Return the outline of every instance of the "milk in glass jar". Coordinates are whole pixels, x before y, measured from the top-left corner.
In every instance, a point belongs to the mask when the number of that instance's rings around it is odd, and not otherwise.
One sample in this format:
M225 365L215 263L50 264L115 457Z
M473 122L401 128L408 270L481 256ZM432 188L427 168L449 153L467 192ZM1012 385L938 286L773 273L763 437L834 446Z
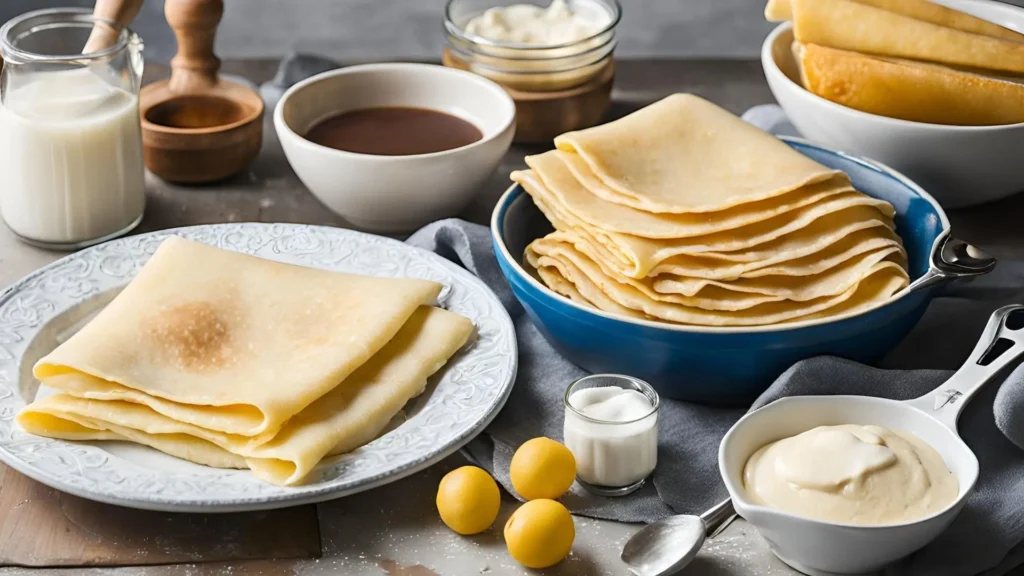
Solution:
M79 9L56 9L30 12L7 22L0 30L0 53L5 61L0 83L0 169L3 184L0 188L0 213L7 226L22 240L49 248L76 249L124 234L140 223L145 205L144 169L138 101L142 70L141 40L129 30ZM110 39L94 49L95 41L83 52L90 35Z

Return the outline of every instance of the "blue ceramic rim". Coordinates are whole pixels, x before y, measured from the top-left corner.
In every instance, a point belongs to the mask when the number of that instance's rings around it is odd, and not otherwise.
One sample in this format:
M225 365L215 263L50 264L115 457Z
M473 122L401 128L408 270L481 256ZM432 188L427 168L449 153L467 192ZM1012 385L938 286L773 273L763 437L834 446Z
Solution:
M813 326L826 325L865 315L892 305L911 293L905 289L883 302L861 311L825 318L771 325L730 327L686 325L624 317L577 303L551 290L523 269L520 259L512 256L504 242L500 229L511 203L526 192L517 184L513 184L500 197L492 214L490 229L493 243L500 248L502 255L510 264L510 268L524 281L547 296L584 313L602 317L609 320L632 324L642 327L688 333L741 334L751 334L793 331ZM845 153L797 137L779 136L781 140L795 148L813 148L846 159L874 172L895 180L931 205L939 217L943 230L949 230L950 224L944 211L937 201L914 182L899 172L881 163ZM933 243L932 254L937 247Z
M775 42L780 35L792 29L792 22L783 22L770 32L762 45L761 54L762 67L769 65L787 82L807 97L834 111L847 114L854 117L882 122L888 122L898 127L909 127L939 131L947 130L962 132L991 132L1005 130L1024 128L1024 122L1019 123L975 126L965 125L941 124L913 121L879 115L862 111L833 102L815 94L789 78L780 68L773 55L773 47ZM1017 10L1022 10L1020 7L1000 2L995 2L1003 6ZM979 3L993 4L988 0L972 0Z

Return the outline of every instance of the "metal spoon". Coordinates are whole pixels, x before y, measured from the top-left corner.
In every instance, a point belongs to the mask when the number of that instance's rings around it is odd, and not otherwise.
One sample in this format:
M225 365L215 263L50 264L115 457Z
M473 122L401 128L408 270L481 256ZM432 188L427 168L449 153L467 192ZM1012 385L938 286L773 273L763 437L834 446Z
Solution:
M633 535L625 545L620 557L635 576L662 576L675 573L690 563L697 554L709 533L716 534L718 528L726 523L736 515L731 499L726 499L700 516L688 515L678 515L669 517L650 524Z

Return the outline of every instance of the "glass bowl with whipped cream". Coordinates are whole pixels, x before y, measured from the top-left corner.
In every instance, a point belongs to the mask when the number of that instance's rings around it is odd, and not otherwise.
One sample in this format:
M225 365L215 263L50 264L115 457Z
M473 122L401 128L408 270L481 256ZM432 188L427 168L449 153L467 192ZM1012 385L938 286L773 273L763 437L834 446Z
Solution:
M621 16L621 8L616 0L449 0L445 10L446 45L442 62L447 66L470 71L494 81L506 88L516 101L519 109L518 141L546 141L563 132L588 127L600 121L608 107L614 72L613 56L616 43L615 30Z
M638 490L656 467L657 460L659 395L647 382L628 376L611 374L597 374L582 378L572 383L565 392L563 442L573 454L577 464L577 481L587 490L602 496L622 496Z

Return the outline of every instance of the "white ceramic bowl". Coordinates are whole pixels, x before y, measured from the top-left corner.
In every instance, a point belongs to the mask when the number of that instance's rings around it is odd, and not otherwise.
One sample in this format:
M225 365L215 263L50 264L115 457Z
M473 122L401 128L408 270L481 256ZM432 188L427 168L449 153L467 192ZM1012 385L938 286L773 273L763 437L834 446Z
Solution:
M744 417L723 440L719 458L720 471L739 515L755 526L777 556L792 567L808 574L861 574L874 572L926 545L945 529L960 511L978 476L978 460L951 429L919 410L909 409L901 403L885 399L854 396L822 396L781 399ZM818 426L839 424L873 424L897 430L913 432L937 450L958 480L961 492L953 505L942 512L925 520L880 527L833 523L809 519L752 503L743 486L743 469L746 462L756 450L768 443L798 434Z
M457 215L472 201L481 186L493 173L511 144L515 129L515 103L500 86L475 74L433 65L401 63L384 63L348 67L319 74L293 86L282 97L274 113L275 127L286 156L299 178L322 203L357 227L375 232L406 233L435 220ZM428 108L456 116L474 124L484 135L480 141L455 149L435 153L403 156L385 156L350 153L316 144L302 137L314 124L330 116L352 110L389 106Z
M857 111L817 96L801 87L797 65L790 48L793 40L791 23L784 23L776 28L763 43L761 57L764 72L773 94L796 128L807 138L848 153L869 157L904 173L934 196L944 208L964 207L996 200L1024 190L1024 172L1020 144L1024 139L1024 124L979 127L938 125L900 120ZM1024 31L1024 9L990 0L938 0L939 3L1020 31Z
M993 313L977 345L966 363L954 376L924 396L903 402L864 396L803 396L780 399L741 418L722 439L719 451L720 473L739 514L758 529L776 555L789 565L807 574L862 574L875 572L925 546L943 531L962 509L978 478L979 466L978 459L957 433L957 422L960 414L973 395L1024 354L1024 305L1005 306ZM754 452L768 443L795 435L819 426L840 424L872 424L914 434L938 451L959 484L959 495L949 507L933 515L911 522L869 526L828 522L806 518L750 502L743 481L743 468ZM998 339L1010 342L1011 346L995 353L993 345Z

